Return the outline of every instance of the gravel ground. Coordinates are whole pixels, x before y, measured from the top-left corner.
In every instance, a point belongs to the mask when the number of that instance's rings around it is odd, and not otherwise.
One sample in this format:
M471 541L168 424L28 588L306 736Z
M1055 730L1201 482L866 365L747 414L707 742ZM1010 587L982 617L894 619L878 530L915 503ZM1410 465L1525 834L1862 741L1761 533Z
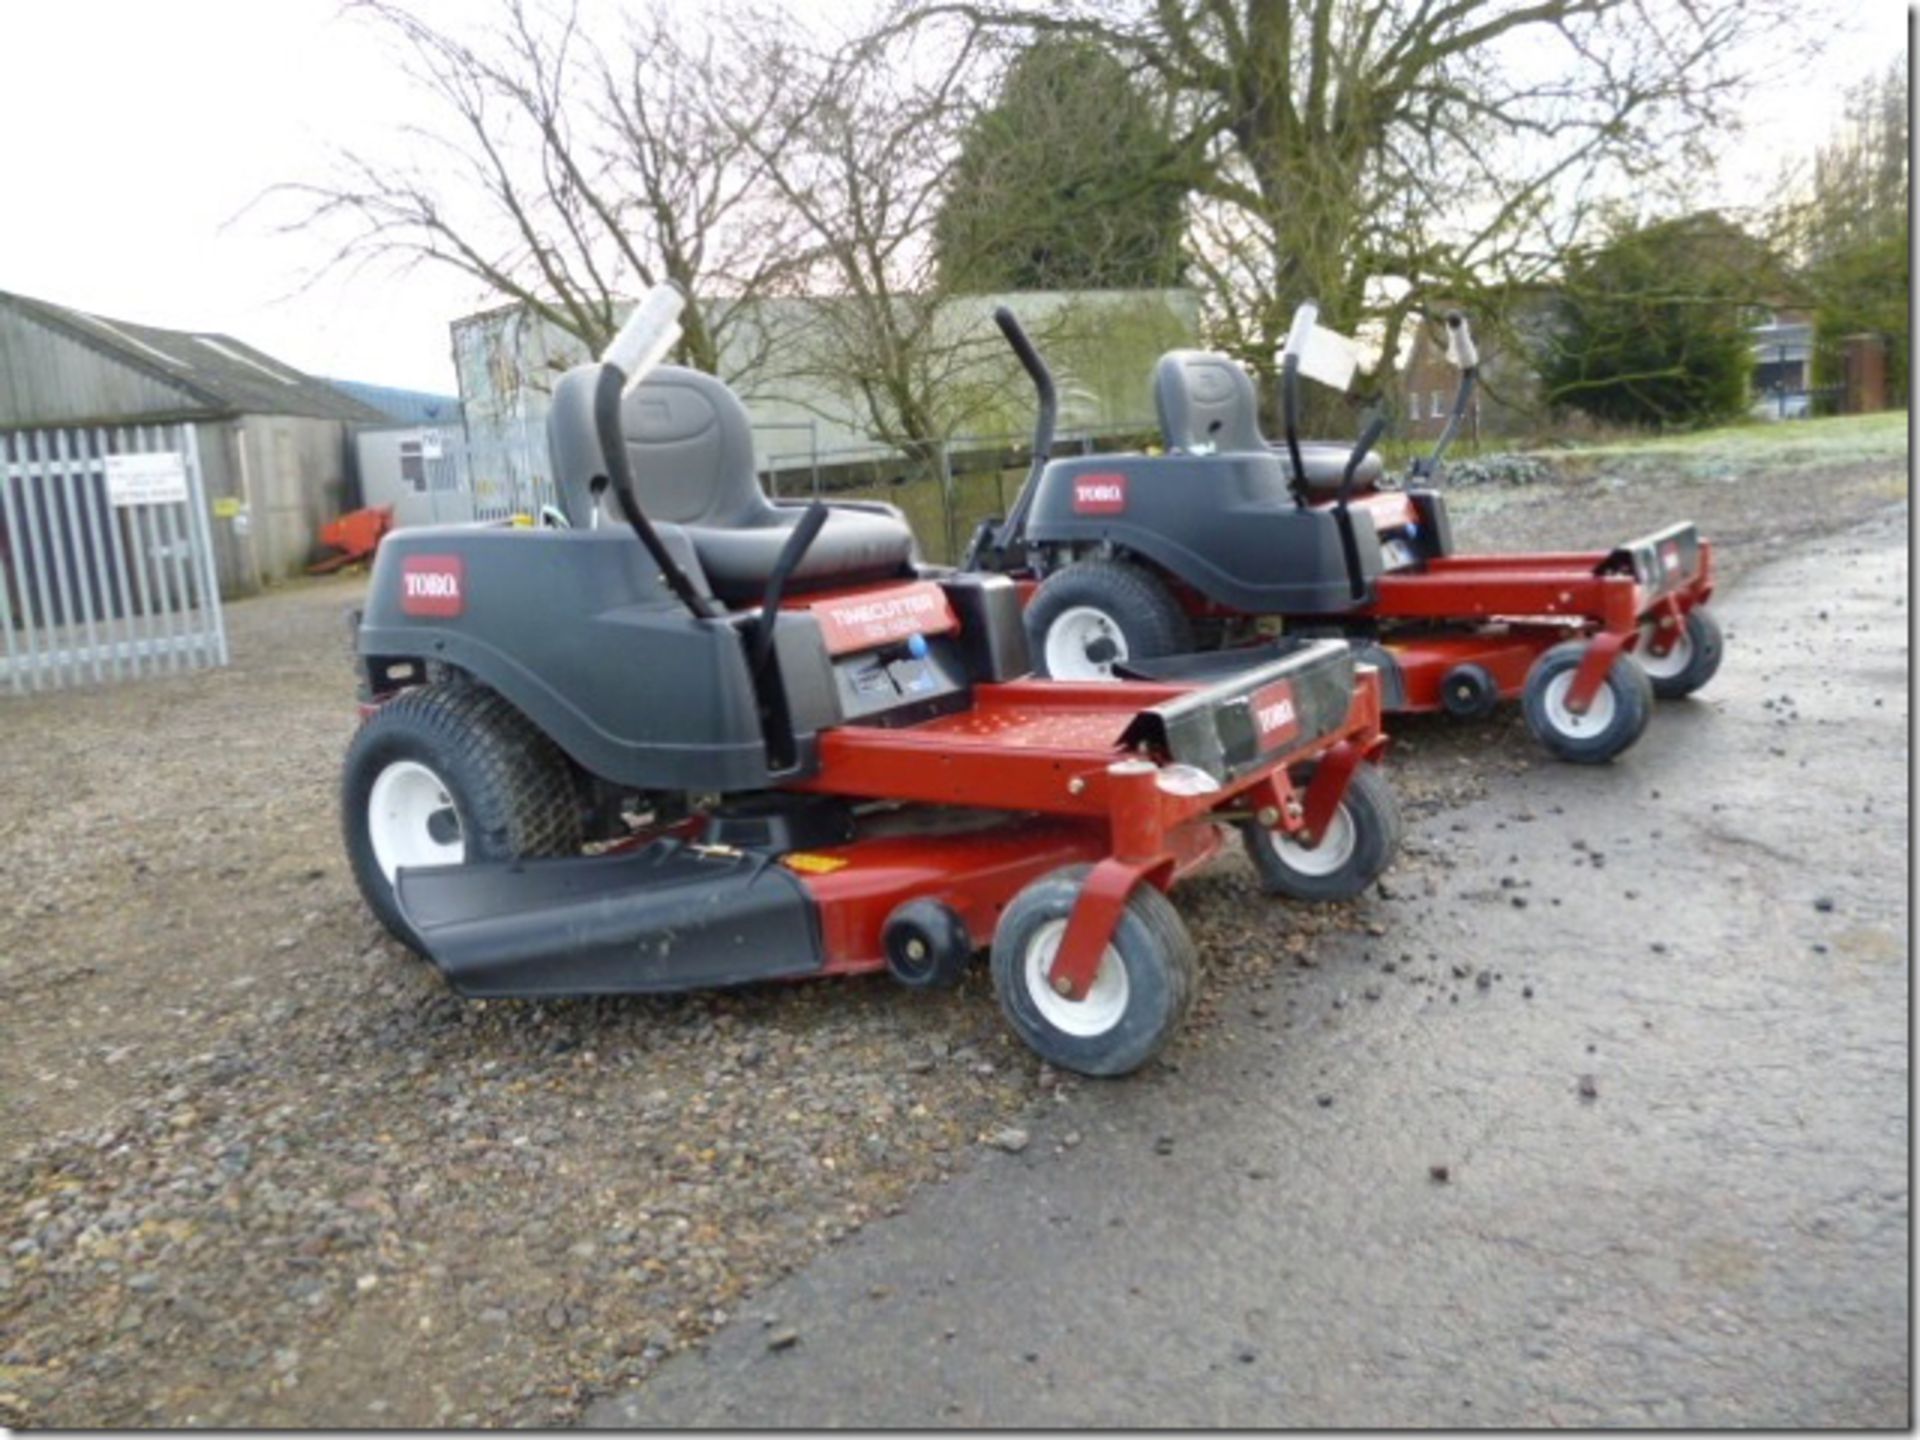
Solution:
M339 849L333 783L354 718L342 618L363 583L349 578L302 585L231 609L232 668L112 690L1 701L0 996L8 1017L0 1059L0 1423L37 1426L558 1424L709 1332L759 1288L968 1161L985 1139L1008 1144L1033 1106L1081 1083L1040 1069L1006 1034L981 973L955 994L927 998L872 980L659 999L536 1004L462 1002L388 941L358 904ZM1730 576L1809 533L1840 528L1906 494L1904 450L1897 458L1778 469L1622 458L1541 484L1462 491L1455 524L1466 546L1511 549L1619 539L1684 514L1702 523ZM1312 958L1316 933L1366 923L1354 910L1312 912L1259 899L1237 854L1181 892L1211 977L1194 1024L1164 1065L1209 1044L1218 999ZM1392 771L1413 820L1413 851L1389 883L1436 888L1447 876L1418 838L1436 812L1537 761L1517 717L1477 728L1416 723L1402 728Z

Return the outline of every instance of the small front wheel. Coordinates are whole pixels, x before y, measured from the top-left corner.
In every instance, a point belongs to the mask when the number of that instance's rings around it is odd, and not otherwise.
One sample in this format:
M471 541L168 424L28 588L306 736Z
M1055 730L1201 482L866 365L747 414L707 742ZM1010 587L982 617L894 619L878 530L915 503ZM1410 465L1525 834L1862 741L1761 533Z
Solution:
M1650 619L1642 625L1634 654L1649 679L1654 694L1661 699L1683 698L1702 687L1718 672L1723 652L1723 639L1716 617L1702 605L1687 611L1681 628L1664 656L1652 653L1659 620Z
M991 966L996 994L1011 1027L1034 1052L1054 1066L1090 1076L1107 1077L1130 1074L1159 1053L1182 1025L1197 986L1198 962L1190 935L1167 896L1150 884L1136 887L1121 914L1086 997L1075 1001L1057 994L1048 977L1090 867L1075 865L1040 878L1017 894L999 921L992 947Z
M1653 688L1645 671L1629 652L1616 655L1585 713L1576 713L1568 703L1568 694L1589 642L1576 640L1560 643L1539 656L1527 676L1522 695L1523 710L1530 730L1546 749L1559 758L1579 763L1606 763L1631 746L1642 734L1652 713Z
M1362 764L1356 770L1319 843L1308 846L1282 831L1248 820L1240 825L1247 851L1267 893L1294 900L1320 903L1342 901L1358 896L1389 867L1399 848L1404 825L1395 792L1375 764ZM1301 783L1308 783L1312 772L1308 770Z

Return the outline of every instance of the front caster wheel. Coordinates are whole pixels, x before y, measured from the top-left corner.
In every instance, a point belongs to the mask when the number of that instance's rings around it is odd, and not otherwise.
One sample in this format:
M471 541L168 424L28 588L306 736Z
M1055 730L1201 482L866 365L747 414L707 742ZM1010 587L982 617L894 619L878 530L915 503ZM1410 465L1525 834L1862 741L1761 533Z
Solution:
M1363 763L1356 770L1319 843L1310 847L1279 830L1246 820L1240 827L1247 852L1268 894L1305 902L1335 902L1357 897L1388 868L1397 852L1403 835L1403 821L1395 792L1376 766ZM1300 783L1307 784L1312 772L1308 771Z
M1716 617L1702 605L1687 611L1682 627L1664 656L1651 653L1659 621L1651 620L1642 625L1634 654L1659 699L1683 698L1705 685L1717 672L1723 655L1723 639Z
M1180 1028L1198 984L1198 964L1192 940L1171 902L1154 885L1140 884L1128 898L1086 997L1076 1001L1058 995L1047 978L1089 868L1077 866L1056 871L1030 884L1013 899L1000 920L992 945L991 966L995 989L1010 1026L1035 1053L1054 1066L1090 1076L1107 1077L1131 1073L1159 1053Z
M1562 760L1594 764L1607 762L1630 747L1645 729L1652 712L1653 688L1645 671L1630 653L1618 653L1586 712L1575 714L1566 700L1576 672L1586 652L1588 642L1575 640L1552 647L1538 658L1527 676L1521 700L1529 729L1547 750Z

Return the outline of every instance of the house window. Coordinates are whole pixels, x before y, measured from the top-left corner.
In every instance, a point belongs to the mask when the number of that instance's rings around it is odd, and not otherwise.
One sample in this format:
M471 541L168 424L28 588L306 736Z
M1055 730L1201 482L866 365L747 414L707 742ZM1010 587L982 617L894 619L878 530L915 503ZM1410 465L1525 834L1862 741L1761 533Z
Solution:
M1420 396L1418 390L1410 390L1408 416L1410 420L1416 421L1420 419Z
M1431 392L1431 417L1437 419L1441 418L1446 414L1443 390L1436 389Z
M427 489L427 478L422 443L418 440L400 441L399 450L401 480L416 493L425 493Z

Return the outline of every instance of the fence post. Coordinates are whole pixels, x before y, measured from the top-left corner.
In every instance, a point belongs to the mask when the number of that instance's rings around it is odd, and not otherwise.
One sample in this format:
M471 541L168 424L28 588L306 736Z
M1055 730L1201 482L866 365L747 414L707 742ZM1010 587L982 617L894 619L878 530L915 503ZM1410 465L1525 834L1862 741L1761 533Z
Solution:
M13 578L17 570L12 555L17 535L12 519L13 462L16 449L24 456L24 440L0 433L0 529L5 531L6 546L0 549L0 631L4 636L9 685L15 694L23 693L25 688L24 667L19 656L15 632L12 599Z
M182 425L188 471L190 524L198 541L204 622L211 630L215 663L223 667L229 663L229 652L213 551L210 524L207 512L196 427L190 423Z

